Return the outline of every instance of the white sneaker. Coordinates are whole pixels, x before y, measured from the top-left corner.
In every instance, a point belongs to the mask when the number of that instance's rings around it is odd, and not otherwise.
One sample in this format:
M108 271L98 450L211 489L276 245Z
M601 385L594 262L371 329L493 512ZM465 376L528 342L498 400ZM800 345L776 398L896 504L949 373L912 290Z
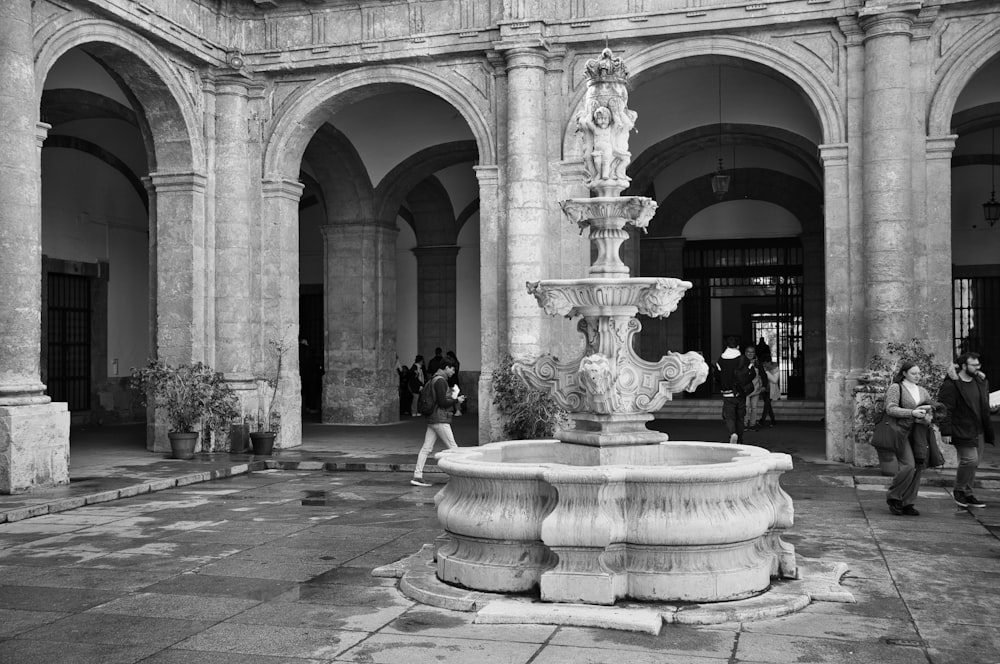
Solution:
M421 478L414 477L414 478L410 480L410 484L415 486L424 487L428 487L432 486L432 483L427 482Z
M731 444L737 444L738 442L738 434L734 433L730 435L729 442Z

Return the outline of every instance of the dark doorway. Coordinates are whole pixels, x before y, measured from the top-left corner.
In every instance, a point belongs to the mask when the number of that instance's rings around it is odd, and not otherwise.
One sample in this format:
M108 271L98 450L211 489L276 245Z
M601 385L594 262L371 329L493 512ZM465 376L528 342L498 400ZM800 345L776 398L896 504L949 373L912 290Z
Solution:
M694 284L682 301L684 328L684 347L704 349L707 362L712 362L722 350L722 340L731 335L742 339L744 345L755 345L762 336L770 347L772 359L780 365L782 392L792 399L804 397L804 368L802 352L803 306L803 271L801 242L796 238L775 238L758 240L695 241L686 243L683 250L683 278ZM695 397L706 398L718 391L712 381L707 381L695 393Z
M972 270L954 267L953 290L954 347L956 356L966 352L978 352L981 356L984 370L989 377L991 368L995 370L995 359L992 354L1000 334L1000 276L992 275L974 275ZM950 358L940 358L943 363ZM968 276L961 274L969 271Z
M91 409L91 281L89 277L69 274L49 273L47 277L47 290L46 383L48 395L56 402L67 402L69 411L86 411Z
M321 407L323 364L324 366L324 345L323 341L325 325L324 318L323 288L321 284L302 284L300 288L299 318L300 322L299 339L299 366L301 379L303 411L305 415L318 415Z

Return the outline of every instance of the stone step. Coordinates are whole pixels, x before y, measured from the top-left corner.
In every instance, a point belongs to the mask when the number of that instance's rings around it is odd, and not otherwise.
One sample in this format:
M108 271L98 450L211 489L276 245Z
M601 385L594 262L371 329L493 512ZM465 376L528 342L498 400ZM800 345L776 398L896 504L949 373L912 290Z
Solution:
M721 418L721 398L709 399L689 399L681 397L666 403L663 408L653 413L656 419L712 420ZM771 404L775 413L776 420L784 421L821 422L825 416L825 405L823 401L817 400L780 400Z

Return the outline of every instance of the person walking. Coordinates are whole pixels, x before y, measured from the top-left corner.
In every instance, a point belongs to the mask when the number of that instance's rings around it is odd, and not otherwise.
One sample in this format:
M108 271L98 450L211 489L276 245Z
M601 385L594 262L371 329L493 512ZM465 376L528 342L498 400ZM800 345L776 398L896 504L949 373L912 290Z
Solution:
M898 469L890 484L886 499L890 512L895 515L918 516L919 512L914 505L918 493L922 471L927 461L928 438L931 434L932 408L928 404L930 397L926 389L917 384L921 376L921 369L914 362L904 361L885 394L885 415L894 419L895 428L898 433L895 451Z
M735 444L743 441L746 412L746 394L752 390L746 359L739 351L739 341L734 335L726 339L727 347L716 361L715 368L723 399L722 416L727 428L730 443Z
M431 482L426 482L423 477L423 471L427 458L433 449L438 438L451 450L457 447L451 427L453 415L453 409L456 403L461 404L465 399L464 395L453 397L452 391L448 386L448 380L456 373L456 365L454 361L448 358L443 358L436 373L431 377L429 387L433 388L435 397L435 407L432 413L427 416L427 428L422 446L419 452L413 478L409 481L413 486L427 487L432 486Z
M989 386L984 374L980 371L981 363L979 353L970 352L960 355L956 362L958 370L950 366L948 377L943 381L937 397L947 410L940 424L942 442L955 445L959 459L952 495L955 503L961 507L985 508L986 504L974 497L973 490L977 470L984 451L984 443L995 445L995 436L990 419Z
M757 422L758 427L762 427L766 426L765 421L769 416L771 428L775 425L775 417L772 403L780 399L780 383L779 366L777 362L770 361L763 364L762 389L761 391L762 409L761 419Z

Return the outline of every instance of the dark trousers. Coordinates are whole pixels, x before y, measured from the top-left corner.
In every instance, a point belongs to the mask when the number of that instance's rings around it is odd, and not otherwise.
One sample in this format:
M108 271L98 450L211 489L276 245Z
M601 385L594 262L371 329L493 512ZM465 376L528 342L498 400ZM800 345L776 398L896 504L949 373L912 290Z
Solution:
M771 399L767 390L765 390L761 395L763 403L762 413L758 424L762 424L769 416L772 426L775 422L775 418Z
M737 396L733 397L723 397L722 419L724 420L730 437L735 433L737 436L737 443L743 443L744 427L744 419L746 416L746 398L742 396Z
M896 454L898 465L898 469L890 484L887 496L887 500L898 500L904 506L913 505L917 497L924 461L915 459L913 450L914 446L912 430L909 435L905 435L897 445ZM926 431L926 427L913 426L914 429L922 429Z

